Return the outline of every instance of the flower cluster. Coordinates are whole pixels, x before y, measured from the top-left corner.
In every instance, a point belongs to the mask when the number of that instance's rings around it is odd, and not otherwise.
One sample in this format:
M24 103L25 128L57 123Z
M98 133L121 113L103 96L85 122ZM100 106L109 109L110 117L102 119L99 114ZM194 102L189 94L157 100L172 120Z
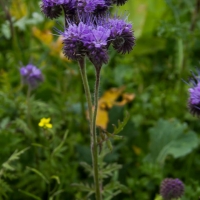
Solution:
M190 111L193 115L200 116L200 72L199 70L197 75L193 73L192 72L192 76L189 81L192 85L192 86L193 87L189 88L189 92L190 96L189 99L188 104Z
M22 67L20 68L20 72L22 79L23 83L28 85L31 89L33 89L38 86L39 83L43 81L43 77L41 72L40 69L39 69L35 66L31 64L26 65L28 66Z
M100 68L104 64L108 62L108 49L111 44L118 53L126 54L130 52L135 44L135 40L132 29L132 25L125 20L118 17L110 18L108 10L113 4L120 5L124 4L127 0L56 0L42 0L42 10L47 17L51 18L55 18L61 14L61 10L63 9L65 16L65 30L62 32L58 30L59 34L63 36L63 41L64 45L63 49L64 55L70 59L80 61L83 57L87 56L96 68Z
M183 195L184 191L184 185L181 180L177 179L167 178L162 181L160 189L160 193L164 200L168 200L177 199L181 197Z

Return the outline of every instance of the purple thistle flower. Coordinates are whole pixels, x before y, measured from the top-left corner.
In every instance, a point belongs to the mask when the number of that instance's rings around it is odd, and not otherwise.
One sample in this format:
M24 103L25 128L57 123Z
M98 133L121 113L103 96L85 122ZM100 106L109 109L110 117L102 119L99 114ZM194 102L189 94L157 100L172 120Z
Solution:
M190 111L193 115L200 116L200 81L199 74L200 76L200 71L198 71L198 75L196 75L193 73L192 72L192 76L189 81L192 85L191 89L190 87L189 90L189 94L190 94L188 102L188 106Z
M135 39L133 35L132 26L130 23L126 23L124 20L115 18L116 19L109 19L109 24L111 31L111 38L114 49L116 49L118 53L120 53L124 54L128 52L128 53L132 50L134 45L135 45Z
M42 0L41 9L42 11L46 16L47 17L51 19L56 18L60 16L62 12L62 6L63 8L65 13L68 14L74 14L75 9L75 0Z
M181 197L183 195L184 191L184 185L181 180L177 179L167 178L163 180L160 187L160 194L163 198L164 200L168 200L177 199Z
M41 72L40 69L39 69L35 66L31 64L26 65L28 66L22 67L20 69L20 73L24 84L25 84L29 85L31 89L33 89L38 86L39 83L43 81L43 77Z
M60 6L61 5L56 5L53 1L49 0L43 0L41 5L41 9L42 11L45 15L47 17L51 19L59 17L61 14L62 10Z
M101 14L107 10L111 4L111 0L77 0L77 8L79 12L81 11L87 13L91 13L95 15L97 15Z
M108 61L108 53L107 51L108 39L110 36L110 30L101 26L97 26L96 28L95 26L91 32L91 33L89 42L86 42L85 44L88 50L88 56L91 61L94 65L95 67L99 68L104 64L102 63L106 64Z
M64 55L73 60L78 60L82 58L86 54L86 50L84 44L84 43L88 43L88 42L90 38L91 30L91 26L87 25L82 22L81 21L78 25L74 24L69 24L69 27L64 31L63 35L64 39L63 41L64 45L63 49Z

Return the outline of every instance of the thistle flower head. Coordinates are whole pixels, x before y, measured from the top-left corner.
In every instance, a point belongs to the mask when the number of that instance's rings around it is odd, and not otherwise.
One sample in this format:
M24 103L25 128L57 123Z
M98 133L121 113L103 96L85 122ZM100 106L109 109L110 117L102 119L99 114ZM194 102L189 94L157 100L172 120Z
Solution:
M63 51L65 56L66 56L70 59L74 60L78 60L82 58L86 53L86 49L84 44L87 43L90 39L91 30L91 26L88 25L83 23L84 22L80 22L78 25L74 24L69 24L69 25L68 29L67 27L63 34L64 39L63 43L64 43Z
M20 72L22 79L23 83L29 85L32 89L38 86L39 83L43 81L43 77L41 72L40 69L39 69L35 66L31 64L26 65L28 66L22 67L20 68Z
M56 18L60 16L62 12L62 6L65 10L65 14L66 13L74 14L75 0L42 0L41 9L42 11L46 16L47 17L51 19Z
M91 13L95 15L97 15L101 14L107 10L111 4L111 0L77 0L77 8L79 12Z
M88 50L88 56L91 61L94 65L95 67L100 68L102 65L107 63L108 61L108 54L107 49L108 39L110 36L110 30L101 26L96 26L91 30L90 39L88 43L86 43L86 46Z
M177 179L167 178L163 180L160 187L160 194L163 198L164 200L168 200L177 199L181 197L183 195L184 191L184 185L181 180Z
M109 24L111 31L111 38L113 41L112 43L115 50L119 53L120 53L124 54L128 52L128 53L132 50L135 43L135 39L133 35L132 26L130 23L126 23L125 20L116 18L112 19L109 19Z
M199 116L200 116L200 72L199 70L197 75L193 73L192 72L192 76L189 80L190 84L191 82L192 87L190 88L189 89L189 95L190 95L189 97L188 104L190 112L194 115Z

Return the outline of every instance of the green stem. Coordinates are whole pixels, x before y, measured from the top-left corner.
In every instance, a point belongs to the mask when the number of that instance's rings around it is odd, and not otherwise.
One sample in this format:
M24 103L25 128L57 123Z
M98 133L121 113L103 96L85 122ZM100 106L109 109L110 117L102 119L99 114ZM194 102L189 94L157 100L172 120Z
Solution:
M28 124L29 128L31 128L31 124L30 115L30 109L31 111L30 104L30 100L31 90L30 86L28 86L27 97L27 116Z
M82 79L83 83L86 96L87 103L88 103L89 118L90 124L90 128L91 128L92 112L92 103L90 91L87 78L86 69L85 62L85 58L83 58L83 59L79 61L79 65Z
M92 125L93 143L92 147L93 157L93 163L94 177L96 193L96 198L97 200L101 200L102 198L100 188L99 174L98 169L98 147L96 133L96 120L98 105L98 96L99 92L100 74L100 68L96 68L96 78L95 83L94 100L94 111L92 121Z
M83 58L83 59L79 61L79 65L82 79L86 96L87 101L88 105L89 116L90 128L91 148L92 159L93 167L93 173L95 186L95 190L96 200L101 200L100 185L98 167L98 149L96 133L96 117L98 105L98 97L99 81L100 69L96 74L95 92L94 99L94 114L92 111L92 104L91 95L88 83L86 71L85 62L85 58Z

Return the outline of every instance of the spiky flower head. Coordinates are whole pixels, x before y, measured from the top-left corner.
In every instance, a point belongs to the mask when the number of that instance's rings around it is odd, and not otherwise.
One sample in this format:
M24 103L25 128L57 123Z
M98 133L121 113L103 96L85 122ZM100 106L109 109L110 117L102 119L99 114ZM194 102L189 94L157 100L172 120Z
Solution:
M79 60L86 55L86 48L84 44L88 42L89 42L90 38L91 30L91 26L88 25L83 23L84 22L81 22L77 25L73 23L69 25L62 34L64 39L63 41L64 45L63 49L64 55L70 59L75 60Z
M64 9L65 13L65 14L70 13L70 15L74 14L74 9L76 2L76 0L42 0L41 9L45 16L51 19L52 19L56 18L60 16L62 12L62 8Z
M117 18L113 18L115 19L109 19L109 24L111 31L111 35L112 43L115 50L119 53L126 54L124 53L129 53L132 49L135 43L135 39L133 35L132 26L131 24L126 22L125 20Z
M171 200L180 198L183 195L184 191L184 185L182 181L177 178L175 179L169 178L167 178L163 180L160 187L160 194L163 198L165 200Z
M35 66L31 64L26 65L28 66L22 67L20 68L20 72L22 79L23 83L28 85L31 89L33 89L37 87L39 83L43 81L43 77L41 72L40 69L39 69Z
M199 117L200 115L200 72L199 69L197 74L192 73L192 77L189 80L189 81L191 84L192 85L190 89L189 87L189 96L188 105L190 112L194 115Z
M62 10L60 6L60 5L57 4L51 0L42 0L41 8L42 12L46 15L45 16L51 19L53 19L59 17L61 14Z

